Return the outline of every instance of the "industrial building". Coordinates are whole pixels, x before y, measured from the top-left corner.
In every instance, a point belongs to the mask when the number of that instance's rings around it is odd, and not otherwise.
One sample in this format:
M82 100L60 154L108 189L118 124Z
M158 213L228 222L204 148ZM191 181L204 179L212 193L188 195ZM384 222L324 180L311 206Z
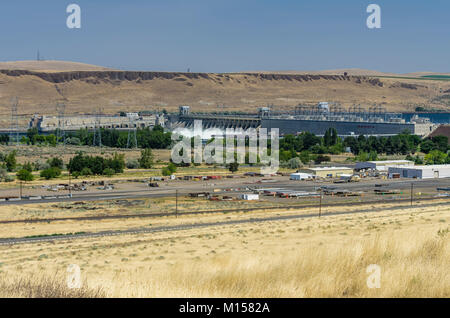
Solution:
M230 128L265 128L270 131L273 127L279 129L280 135L291 134L295 135L304 132L309 132L322 137L328 129L335 128L340 137L365 135L370 136L390 136L399 134L405 131L421 136L429 135L437 126L425 118L413 117L409 123L401 118L401 114L389 113L380 107L371 107L366 110L356 106L349 109L343 109L340 105L330 104L326 102L321 102L314 106L297 106L294 113L287 112L275 114L267 107L260 108L258 114L227 115L198 113L191 113L189 106L181 106L178 115L171 115L169 119L169 129L193 127L195 120L201 120L204 129L211 128L225 129Z
M92 130L98 128L125 130L150 127L153 127L157 125L165 126L165 122L164 115L154 115L142 116L137 113L126 113L126 116L112 115L73 115L61 117L62 116L33 116L29 124L30 128L36 127L41 132L52 132L58 129L66 131L76 131L80 129L88 129Z
M309 168L301 169L297 172L309 174L316 178L330 178L339 177L343 175L353 174L353 168L345 167L317 167L313 168Z
M414 178L419 179L446 178L450 178L450 164L444 165L437 165L419 166L409 167L411 166L397 167L389 167L388 174L389 178Z
M414 162L406 160L389 160L387 161L372 161L360 162L356 163L355 170L357 171L366 170L370 170L383 172L387 172L389 167L412 166L414 166Z
M292 173L290 176L290 180L307 180L313 178L313 176L312 174L304 173Z

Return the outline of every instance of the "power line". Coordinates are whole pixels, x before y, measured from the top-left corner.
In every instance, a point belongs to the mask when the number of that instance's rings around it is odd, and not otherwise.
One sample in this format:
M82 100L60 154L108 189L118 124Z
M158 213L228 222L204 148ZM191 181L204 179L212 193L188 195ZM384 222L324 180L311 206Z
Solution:
M19 145L19 133L18 114L18 98L14 96L11 100L11 118L10 137L10 138L11 143L15 134L16 144L17 145Z
M93 146L95 146L98 144L99 147L102 147L101 125L101 118L102 112L101 108L98 108L98 109L95 116L94 130L93 141Z
M136 131L135 116L132 115L134 114L128 114L129 121L129 125L127 143L127 148L131 148L130 147L132 140L134 143L134 148L137 148L137 136Z
M58 102L56 106L58 115L58 122L57 139L58 141L62 139L63 141L64 146L66 145L65 126L65 103L61 102Z

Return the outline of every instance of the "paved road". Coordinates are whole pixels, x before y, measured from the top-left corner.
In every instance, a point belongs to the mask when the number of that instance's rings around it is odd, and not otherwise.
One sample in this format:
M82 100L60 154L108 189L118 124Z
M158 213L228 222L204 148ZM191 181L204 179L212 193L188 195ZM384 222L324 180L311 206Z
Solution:
M344 189L352 191L359 191L372 192L375 184L384 184L384 189L409 190L413 182L415 189L428 188L435 191L437 187L450 187L450 179L401 180L377 180L363 181L355 183L334 184L330 183L307 181L292 181L285 179L281 180L276 180L275 182L257 183L250 184L225 181L217 184L212 188L224 190L230 188L281 188L289 190L308 191L314 191L317 187L324 186L332 186L338 189ZM72 198L63 198L39 200L30 200L10 201L0 202L0 207L4 205L23 205L41 203L51 203L86 201L100 201L122 199L156 198L171 197L175 197L175 191L178 190L180 195L186 195L192 192L200 192L211 191L211 188L205 188L205 184L191 184L187 189L185 185L178 185L174 183L169 186L164 186L160 188L151 188L142 190L120 191L115 190L98 193L74 193ZM229 192L223 191L214 194L224 194Z
M113 236L123 235L142 234L162 232L180 231L185 230L210 227L231 225L251 223L260 223L274 221L278 221L318 217L318 213L314 213L310 214L300 214L259 218L249 218L237 220L215 222L186 224L174 226L167 226L147 228L139 228L124 230L115 230L96 232L92 232L57 236L39 237L9 238L4 238L0 239L0 245L11 245L31 243L38 243L54 241L71 240L86 238L91 238ZM342 215L368 213L374 213L387 210L383 207L379 208L371 208L362 210L337 212L326 213L324 216ZM421 207L426 207L448 205L450 202L444 202L442 203L436 203L422 204ZM391 211L405 209L405 206L399 206L390 208Z

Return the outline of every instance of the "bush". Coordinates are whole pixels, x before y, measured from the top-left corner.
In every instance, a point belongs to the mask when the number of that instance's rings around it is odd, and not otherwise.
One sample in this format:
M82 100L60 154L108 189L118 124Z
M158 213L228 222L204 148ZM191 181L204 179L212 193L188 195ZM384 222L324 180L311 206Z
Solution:
M80 173L81 176L89 176L93 174L92 170L89 168L86 167L82 169Z
M54 167L61 169L63 169L64 164L62 159L55 157L53 158L48 160L48 164L53 168Z
M288 167L291 169L298 169L302 167L302 163L300 159L298 158L293 158L288 161Z
M39 171L40 170L45 170L50 168L51 167L49 163L45 161L41 160L37 160L34 164L35 168L35 170Z
M162 175L164 176L168 176L172 175L172 173L168 167L164 167L162 170Z
M230 163L228 166L229 171L233 173L238 171L239 167L239 163L237 162L232 162L234 163Z
M148 148L141 151L141 156L139 160L139 164L141 168L147 169L151 169L153 167L153 163L154 157L150 148Z
M22 181L33 181L34 179L34 177L31 172L25 169L21 169L18 173L17 171L17 178Z
M0 181L4 181L8 175L7 171L5 170L7 169L1 168L0 169Z
M126 167L129 169L138 169L140 167L139 164L138 160L134 159L133 159L126 161Z
M31 172L33 171L33 167L31 163L27 162L22 166L22 169L29 170L27 171Z
M330 162L331 160L332 159L328 156L322 155L320 154L316 156L314 160L316 164L321 164L323 162Z
M106 168L105 170L104 168L103 175L111 177L112 176L115 174L115 170L114 170L110 168Z
M66 143L70 145L77 145L75 146L81 145L81 140L78 138L76 137L66 138Z
M174 163L170 162L172 163L169 163L167 167L172 174L176 172L177 171L177 167Z
M41 170L40 177L47 179L45 180L48 180L59 177L61 174L61 169L57 167L53 167L42 171Z

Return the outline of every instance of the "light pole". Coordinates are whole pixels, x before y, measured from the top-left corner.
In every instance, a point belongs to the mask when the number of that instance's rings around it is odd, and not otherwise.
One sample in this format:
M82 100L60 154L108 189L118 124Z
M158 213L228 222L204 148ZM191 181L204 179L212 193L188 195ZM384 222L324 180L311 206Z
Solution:
M176 219L178 216L178 190L176 190Z
M321 217L322 205L322 191L320 192L320 196L319 211L319 218Z
M72 195L71 182L71 173L69 169L69 196L71 199Z

